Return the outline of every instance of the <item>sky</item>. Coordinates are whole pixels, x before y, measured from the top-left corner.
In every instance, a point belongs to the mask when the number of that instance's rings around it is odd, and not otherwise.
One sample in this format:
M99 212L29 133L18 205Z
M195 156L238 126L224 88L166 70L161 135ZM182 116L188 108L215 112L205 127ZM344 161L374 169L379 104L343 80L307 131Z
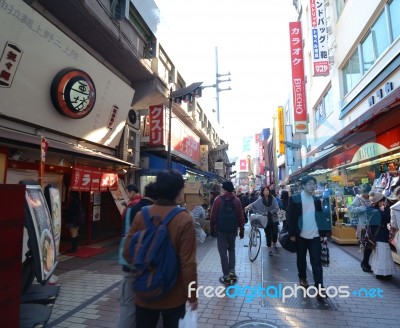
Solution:
M233 90L219 92L219 113L221 130L217 130L220 136L229 146L228 154L231 160L237 157L243 157L242 148L242 138L260 133L263 128L272 128L272 115L277 107L286 104L291 88L291 80L289 37L288 21L295 21L297 17L291 0L154 0L160 10L162 31L158 37L161 44L187 84L203 81L203 86L216 84L216 59L218 59L218 74L231 74L220 78L220 80L231 78L230 82L220 83L220 88L229 88ZM216 88L205 88L199 101L200 105L213 124L217 123L216 108ZM216 57L216 47L218 52Z

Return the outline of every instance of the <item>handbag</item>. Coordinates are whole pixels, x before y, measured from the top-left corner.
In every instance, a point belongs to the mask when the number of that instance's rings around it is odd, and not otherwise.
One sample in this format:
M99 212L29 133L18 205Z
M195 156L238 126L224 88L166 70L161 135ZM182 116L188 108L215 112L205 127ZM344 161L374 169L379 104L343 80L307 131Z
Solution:
M281 222L285 220L286 220L286 211L283 209L279 209L277 213L279 221Z
M287 230L284 226L281 231L278 238L279 242L284 249L292 253L295 253L297 249L296 246L296 242L292 241L289 237L289 235Z
M130 220L129 220L131 212L131 208L129 207L128 207L125 214L125 220L124 218L125 224L124 234L123 237L121 239L119 247L118 259L118 263L125 266L130 266L130 265L125 259L123 255L124 248L127 234L129 230L130 224Z
M378 233L380 229L380 223L374 235L373 233L372 235L371 226L368 221L367 223L361 230L360 244L364 249L373 250L376 248L376 236Z
M330 261L329 253L329 249L326 241L323 241L321 244L321 255L320 257L322 266L325 267L329 267Z

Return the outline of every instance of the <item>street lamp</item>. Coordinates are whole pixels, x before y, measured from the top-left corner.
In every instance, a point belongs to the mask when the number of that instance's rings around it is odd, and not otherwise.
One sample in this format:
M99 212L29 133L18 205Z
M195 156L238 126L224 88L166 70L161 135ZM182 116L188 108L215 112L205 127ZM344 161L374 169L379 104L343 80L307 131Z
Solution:
M169 124L168 139L167 162L167 169L170 170L172 166L171 165L171 150L172 128L172 113L173 101L179 104L182 100L190 102L193 97L201 97L201 87L200 87L203 82L196 82L180 90L172 91L172 87L170 90L169 99Z

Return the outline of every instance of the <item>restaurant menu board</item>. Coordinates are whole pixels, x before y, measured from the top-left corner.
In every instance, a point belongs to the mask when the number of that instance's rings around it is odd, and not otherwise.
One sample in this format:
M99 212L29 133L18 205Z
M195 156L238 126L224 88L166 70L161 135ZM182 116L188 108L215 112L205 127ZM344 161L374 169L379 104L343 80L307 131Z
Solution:
M32 253L36 279L40 283L44 285L51 276L57 265L56 244L54 234L54 228L51 216L41 188L39 185L26 185L26 197L27 215L25 224L29 235L29 242Z
M53 229L56 248L56 252L57 256L59 254L59 250L61 231L61 202L59 189L55 188L49 188L50 203L51 213L53 221Z

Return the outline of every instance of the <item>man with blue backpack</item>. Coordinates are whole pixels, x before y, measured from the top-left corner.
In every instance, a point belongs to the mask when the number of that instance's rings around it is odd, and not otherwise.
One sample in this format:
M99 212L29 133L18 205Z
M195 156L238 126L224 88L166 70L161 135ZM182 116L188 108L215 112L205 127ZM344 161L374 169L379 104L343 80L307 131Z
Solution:
M136 327L156 328L161 313L164 327L178 328L179 319L185 316L187 300L192 310L196 310L198 306L196 292L197 275L195 230L192 217L184 208L177 206L183 199L184 179L179 172L171 170L158 173L156 179L156 186L158 194L158 199L153 205L144 207L135 217L125 243L124 254L125 259L132 263L132 269L134 277L133 289L135 294L134 300L136 307ZM189 285L192 286L189 294Z
M231 181L225 181L222 185L223 194L215 199L212 207L210 219L210 227L211 235L217 237L217 244L220 257L223 274L220 278L220 282L226 285L230 285L236 282L238 278L235 273L235 266L236 262L235 251L235 241L238 234L238 228L240 240L244 238L244 218L241 201L233 194L234 187Z
M119 263L122 265L122 269L124 272L124 276L121 282L119 293L120 313L118 328L132 327L136 327L136 317L135 313L136 311L134 301L134 292L133 287L134 277L131 271L130 265L123 257L120 253ZM127 208L124 218L123 223L124 236L126 236L130 229L133 220L136 214L145 206L151 205L157 200L158 196L156 184L153 182L149 182L144 188L144 197L140 198L139 202Z

